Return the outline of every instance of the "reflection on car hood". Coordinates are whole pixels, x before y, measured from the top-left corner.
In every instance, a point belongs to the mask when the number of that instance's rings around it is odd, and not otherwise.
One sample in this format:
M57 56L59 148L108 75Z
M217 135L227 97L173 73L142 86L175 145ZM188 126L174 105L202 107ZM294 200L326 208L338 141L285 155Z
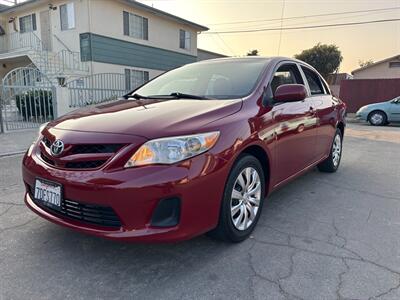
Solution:
M149 139L167 136L174 136L182 134L201 132L203 126L209 123L235 113L239 111L242 105L242 100L190 100L183 99L179 100L142 100L138 101L124 100L109 104L80 109L66 115L48 124L57 129L91 132L117 133L143 136Z
M388 102L382 102L369 104L364 106L359 109L360 111L363 110L367 110L376 109L378 108L383 109L389 105L390 103L390 101L386 101Z

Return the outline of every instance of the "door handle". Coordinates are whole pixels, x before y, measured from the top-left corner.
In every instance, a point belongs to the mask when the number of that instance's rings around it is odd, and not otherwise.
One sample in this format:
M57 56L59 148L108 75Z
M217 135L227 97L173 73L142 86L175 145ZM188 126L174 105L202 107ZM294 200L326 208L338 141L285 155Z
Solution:
M309 112L311 113L315 113L315 109L311 106L309 108Z

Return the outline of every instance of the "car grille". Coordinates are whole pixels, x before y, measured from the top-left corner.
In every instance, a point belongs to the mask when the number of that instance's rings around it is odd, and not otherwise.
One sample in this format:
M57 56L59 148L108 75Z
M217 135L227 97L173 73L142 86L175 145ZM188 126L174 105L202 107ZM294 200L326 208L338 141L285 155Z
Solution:
M66 163L65 167L68 169L94 169L102 166L106 161L102 160L98 160L96 161L90 161L74 162L70 162Z
M55 164L55 162L54 161L50 159L42 153L41 152L41 156L42 160L43 160L48 164L52 165L53 167Z
M74 154L80 154L99 153L114 153L118 151L122 146L123 145L117 144L107 144L101 145L96 144L92 145L77 145L72 148L71 153Z
M62 154L64 159L62 161L53 156L49 155L52 142L49 138L43 137L41 142L43 147L48 151L41 149L40 157L43 161L52 166L57 167L68 169L96 169L102 167L107 161L110 158L123 147L126 145L122 144L79 144L68 147L68 151ZM93 156L85 160L79 159L75 157L71 157L71 161L68 161L68 156L79 155L81 154L84 155L93 154ZM102 157L96 160L96 155Z
M44 145L45 144L47 148L50 148L51 144L51 142L47 137L43 137L42 142L43 140Z
M29 185L29 192L30 196L35 204L54 215L68 218L86 223L107 227L117 228L121 227L121 223L119 218L111 207L89 204L79 203L79 202L63 199L61 205L61 210L56 210L42 204L33 197L33 188Z

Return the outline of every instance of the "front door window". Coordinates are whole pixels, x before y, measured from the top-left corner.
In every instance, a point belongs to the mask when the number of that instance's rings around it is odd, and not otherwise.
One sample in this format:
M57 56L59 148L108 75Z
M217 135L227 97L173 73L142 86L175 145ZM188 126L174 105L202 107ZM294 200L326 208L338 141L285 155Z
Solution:
M36 29L36 16L37 15L34 14L30 15L19 18L20 28L20 32L22 33L35 31Z

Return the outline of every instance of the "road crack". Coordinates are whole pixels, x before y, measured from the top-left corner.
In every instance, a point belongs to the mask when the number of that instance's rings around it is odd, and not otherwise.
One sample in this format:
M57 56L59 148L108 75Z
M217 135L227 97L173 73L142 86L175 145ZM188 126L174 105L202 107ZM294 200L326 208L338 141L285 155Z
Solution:
M280 281L288 278L293 275L294 265L294 260L293 258L297 251L293 251L290 256L290 261L289 273L281 278L279 275L277 280L273 280L266 277L258 273L252 262L252 258L253 258L251 251L251 250L256 244L260 242L255 239L254 240L254 244L249 251L248 256L248 264L253 274L253 275L250 279L251 282L250 285L253 289L253 298L255 298L254 289L253 279L256 278L266 281L278 287L279 291L279 293L285 297L287 299L293 299L304 300L304 299L296 295L292 294L285 290ZM264 244L263 242L260 243Z
M381 194L379 194L369 191L358 189L354 189L354 187L351 187L345 186L342 184L340 185L331 183L324 180L318 179L314 179L317 181L323 184L327 185L340 189L348 190L348 191L361 193L380 198L384 198L384 199L400 201L400 199L399 197L389 196Z
M22 224L17 225L4 228L1 231L0 229L0 234L4 233L5 231L21 228L25 226L38 219L39 217L37 216L28 221Z
M1 217L7 213L9 212L7 211L11 211L9 210L14 206L10 205L4 212L0 214L0 218Z

